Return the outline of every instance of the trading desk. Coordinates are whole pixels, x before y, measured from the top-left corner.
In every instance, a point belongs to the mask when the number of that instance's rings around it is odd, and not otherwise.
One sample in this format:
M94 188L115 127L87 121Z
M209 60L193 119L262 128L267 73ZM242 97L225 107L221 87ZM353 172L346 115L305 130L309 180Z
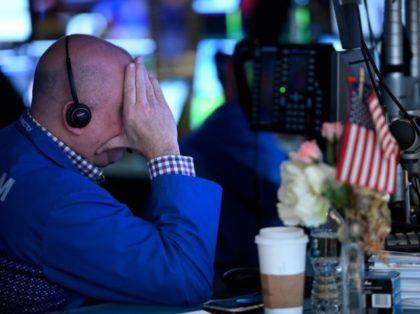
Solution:
M71 310L56 312L51 314L117 314L147 314L151 313L156 314L199 314L210 313L201 309L201 306L195 307L174 307L154 306L150 306L127 304L108 303L104 303L104 304L89 306ZM303 314L308 314L312 313L309 302L305 302ZM265 312L262 310L259 312L252 312L255 314L259 313L263 314Z
M208 312L201 310L201 307L166 307L134 305L128 304L104 303L106 304L95 305L72 310L57 312L52 313L55 314L124 314L168 314L203 314ZM310 306L309 302L305 302L303 314L308 314L312 313L309 307ZM402 314L418 314L418 311L414 310L404 310ZM261 310L261 314L265 312ZM256 314L255 312L252 313Z
M151 306L131 304L115 303L103 303L82 307L77 309L55 312L52 314L147 314L151 313L154 314L204 314L209 312L202 310L202 306L190 307L181 307L159 306ZM312 279L311 277L306 277L305 280L305 297L303 314L312 314L310 299L310 283ZM228 297L230 293L226 288L222 281L216 281L215 288L215 297L218 298ZM401 314L418 314L419 310L403 310ZM262 309L259 311L253 311L252 314L264 314L264 310ZM254 293L257 290L253 290Z
M52 314L144 314L148 313L159 314L176 314L187 313L191 314L200 313L199 311L202 307L175 307L153 306L146 306L129 304L105 303L104 304L94 305L66 311L55 312ZM202 311L201 313L207 313Z

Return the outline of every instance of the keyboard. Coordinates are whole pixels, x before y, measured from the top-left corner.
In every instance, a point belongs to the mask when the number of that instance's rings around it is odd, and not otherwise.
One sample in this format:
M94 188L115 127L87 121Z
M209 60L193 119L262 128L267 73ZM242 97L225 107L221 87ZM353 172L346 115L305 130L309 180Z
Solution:
M420 252L420 231L410 231L408 232L398 232L390 234L386 239L385 244L385 249L390 251L411 252Z

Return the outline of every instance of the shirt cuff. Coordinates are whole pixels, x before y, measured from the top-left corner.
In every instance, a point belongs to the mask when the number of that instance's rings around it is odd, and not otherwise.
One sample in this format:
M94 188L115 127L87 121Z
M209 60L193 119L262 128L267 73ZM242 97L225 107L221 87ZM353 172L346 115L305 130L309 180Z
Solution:
M147 163L150 179L152 179L160 175L171 174L178 174L190 176L195 176L195 170L193 161L193 157L178 155L168 155L166 156L162 156L149 160Z

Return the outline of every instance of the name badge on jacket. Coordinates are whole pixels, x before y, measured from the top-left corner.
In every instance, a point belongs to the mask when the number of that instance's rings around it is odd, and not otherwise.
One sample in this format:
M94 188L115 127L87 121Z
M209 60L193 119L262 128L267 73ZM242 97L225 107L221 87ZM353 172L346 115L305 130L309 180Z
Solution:
M7 173L3 173L0 177L0 201L3 202L4 202L8 194L13 186L15 182L15 180L11 177L7 178Z

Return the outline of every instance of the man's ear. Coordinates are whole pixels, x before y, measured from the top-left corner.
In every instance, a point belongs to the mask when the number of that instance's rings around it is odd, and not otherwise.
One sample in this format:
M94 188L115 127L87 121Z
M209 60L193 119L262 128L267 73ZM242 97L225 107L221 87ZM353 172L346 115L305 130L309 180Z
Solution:
M67 118L67 113L70 109L70 108L74 103L70 101L69 100L63 107L61 116L64 127L67 131L74 135L79 136L83 134L84 130L84 128L80 128L74 127L70 124Z

